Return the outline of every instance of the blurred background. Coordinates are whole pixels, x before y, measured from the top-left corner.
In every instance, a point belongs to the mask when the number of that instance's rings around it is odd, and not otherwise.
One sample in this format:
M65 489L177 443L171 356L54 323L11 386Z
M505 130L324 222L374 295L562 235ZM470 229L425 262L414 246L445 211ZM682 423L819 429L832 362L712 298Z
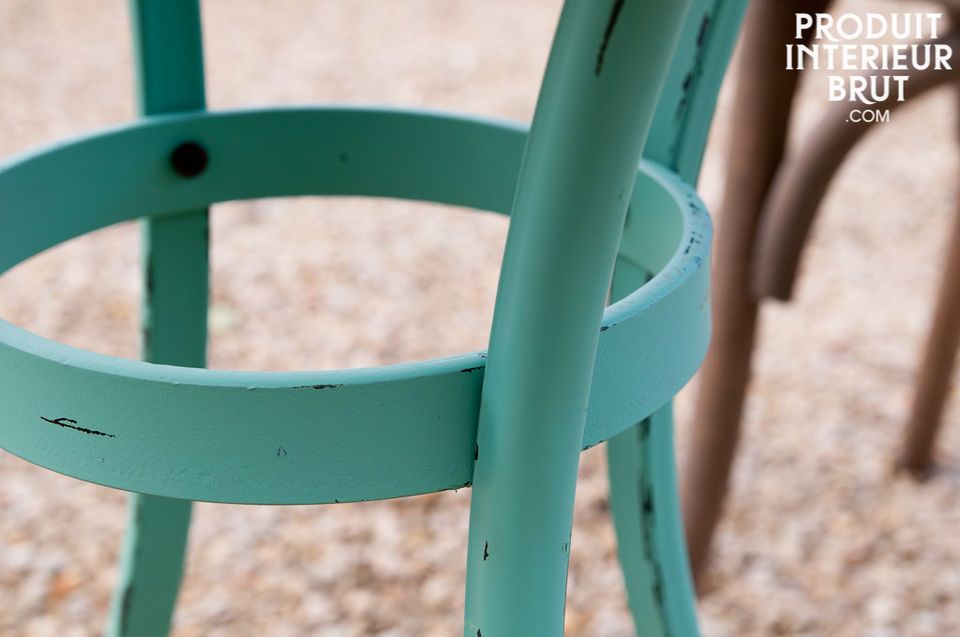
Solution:
M702 629L708 637L756 635L960 636L960 404L949 408L941 441L942 469L923 485L890 472L930 311L957 190L958 161L953 93L940 90L896 112L855 150L829 193L792 305L765 307L741 455L701 606ZM302 199L219 204L213 214L210 366L275 370L356 367L430 358L485 347L506 227L502 217L434 205L350 198ZM174 636L435 636L460 634L469 489L387 502L311 507L198 505ZM370 103L445 109L529 121L561 0L203 0L210 109L326 102ZM125 494L62 477L0 451L0 636L97 636L105 620L125 518ZM130 121L135 113L127 7L122 0L0 0L0 158L87 131ZM112 355L136 358L140 286L138 225L124 223L44 252L0 279L0 316L46 337ZM632 636L608 513L604 450L596 447L583 455L569 581L568 636ZM700 188L709 206L718 203L726 150L732 73L721 97ZM814 73L805 78L794 135L800 140L827 106L826 78ZM845 0L837 11L935 11L938 5L886 0ZM688 388L678 402L678 429L681 463L685 439L696 425L688 416Z

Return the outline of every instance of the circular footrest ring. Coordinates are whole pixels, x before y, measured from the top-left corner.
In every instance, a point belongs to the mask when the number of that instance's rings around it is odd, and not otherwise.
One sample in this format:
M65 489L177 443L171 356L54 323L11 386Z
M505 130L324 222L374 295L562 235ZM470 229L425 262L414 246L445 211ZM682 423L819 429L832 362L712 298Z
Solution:
M0 447L29 461L77 478L130 491L202 501L260 504L309 504L390 498L468 486L471 481L485 354L481 352L428 361L367 369L314 372L242 372L172 367L100 355L47 340L0 320ZM379 109L296 108L157 117L52 147L0 165L0 273L60 242L121 221L196 209L224 201L281 196L346 195L411 199L509 213L527 132L517 125L442 114ZM709 336L708 277L710 221L694 192L669 171L646 161L640 165L620 255L623 266L638 271L638 290L606 309L583 440L585 449L640 421L669 400L692 376L705 353ZM188 140L201 145L209 159L202 173L186 178L171 167L170 152Z

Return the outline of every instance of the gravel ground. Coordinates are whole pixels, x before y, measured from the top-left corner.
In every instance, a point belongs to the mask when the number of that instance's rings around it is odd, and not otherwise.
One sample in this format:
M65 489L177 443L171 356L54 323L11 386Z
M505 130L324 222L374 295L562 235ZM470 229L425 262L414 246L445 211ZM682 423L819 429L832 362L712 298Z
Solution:
M832 191L810 249L795 303L765 310L741 458L701 613L705 635L960 635L960 425L960 404L948 410L943 470L922 486L892 475L888 468L906 410L953 206L958 160L954 143L952 95L942 91L899 112L854 153ZM506 224L493 216L429 205L352 199L261 200L218 206L214 217L211 365L218 368L287 369L354 367L433 357L483 347L487 335ZM469 490L387 502L315 507L253 507L197 504L187 576L176 618L175 637L234 635L425 636L459 634ZM426 106L528 120L560 1L363 0L205 1L209 100L212 108L339 101ZM0 452L0 635L72 637L98 634L108 603L124 518L124 494L61 477ZM7 0L0 7L0 157L87 130L130 120L133 109L125 3L115 0ZM137 227L127 224L70 242L32 260L0 280L0 315L48 337L110 354L135 357L139 290ZM603 451L585 453L577 504L567 617L568 635L613 637L631 635L608 517ZM727 117L723 101L701 186L709 204L718 200ZM813 126L827 99L822 77L805 85L796 138ZM848 0L844 6L858 11L924 9L931 5ZM690 427L686 392L679 401L681 450Z

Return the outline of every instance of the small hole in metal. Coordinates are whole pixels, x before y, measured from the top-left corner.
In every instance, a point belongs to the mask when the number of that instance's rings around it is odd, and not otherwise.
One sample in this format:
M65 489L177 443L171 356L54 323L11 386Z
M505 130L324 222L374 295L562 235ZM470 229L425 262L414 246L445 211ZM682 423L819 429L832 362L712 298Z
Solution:
M208 155L204 147L197 143L192 141L188 141L181 144L175 148L171 155L170 161L172 166L177 173L183 177L188 178L196 177L204 172L208 164L209 160Z

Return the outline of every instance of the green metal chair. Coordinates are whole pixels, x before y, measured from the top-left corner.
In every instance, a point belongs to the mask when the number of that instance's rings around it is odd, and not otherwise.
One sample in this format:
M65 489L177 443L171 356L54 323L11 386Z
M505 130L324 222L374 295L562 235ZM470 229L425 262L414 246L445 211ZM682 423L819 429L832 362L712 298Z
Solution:
M676 498L669 400L697 369L708 342L709 220L688 182L695 180L715 99L743 11L743 0L631 1L567 0L560 18L532 128L436 113L329 107L205 113L198 0L136 0L132 3L143 117L139 122L47 148L0 164L0 272L62 241L122 221L144 217L144 362L117 359L53 343L0 320L0 445L26 460L76 478L131 491L130 519L108 634L140 637L167 634L179 586L193 500L255 504L317 504L392 498L473 485L464 635L561 635L579 451L609 439L612 504L632 609L642 635L695 635L696 617ZM425 200L512 215L488 352L373 369L284 373L205 370L208 205L229 200L299 195L350 195ZM615 303L603 310L611 283Z

